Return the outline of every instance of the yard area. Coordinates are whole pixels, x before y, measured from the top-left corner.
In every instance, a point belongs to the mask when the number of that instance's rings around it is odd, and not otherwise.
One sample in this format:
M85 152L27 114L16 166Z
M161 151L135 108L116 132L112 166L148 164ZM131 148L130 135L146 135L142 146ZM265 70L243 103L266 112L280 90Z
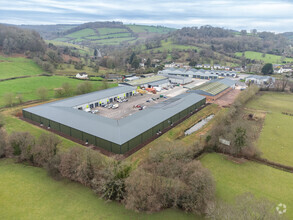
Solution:
M263 154L262 153L262 157L278 163L290 166L293 166L293 140L292 136L293 130L293 116L285 115L281 112L287 112L293 114L293 95L291 94L280 93L266 92L267 93L262 93L246 105L248 108L262 111L266 112L266 115L263 128L257 143L257 146Z
M22 57L11 57L1 56L0 54L0 79L5 79L14 77L27 76L31 76L41 74L44 72L33 60Z
M204 155L200 160L206 168L210 170L216 182L216 198L222 200L232 203L235 196L248 192L252 192L255 196L269 199L277 205L280 203L286 204L287 208L287 213L284 215L289 219L293 219L293 199L292 201L293 193L293 188L291 187L293 180L293 174L282 171L263 165L252 162L237 163L227 159L225 156L215 153Z
M48 176L44 169L15 163L9 159L0 159L0 166L1 179L0 184L0 219L21 219L25 220L42 219L164 219L202 219L192 214L187 214L181 211L175 210L167 210L153 214L138 213L125 209L122 205L115 202L106 202L98 197L89 189L80 184L71 182L66 180L57 181Z

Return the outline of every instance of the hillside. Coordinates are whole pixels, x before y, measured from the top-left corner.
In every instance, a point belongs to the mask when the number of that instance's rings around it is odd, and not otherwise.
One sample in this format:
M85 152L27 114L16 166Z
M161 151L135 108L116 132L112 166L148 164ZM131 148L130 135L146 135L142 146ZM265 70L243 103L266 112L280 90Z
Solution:
M241 57L244 55L245 58L247 59L259 61L263 61L265 63L269 63L278 64L286 62L286 63L293 62L293 58L289 58L276 55L271 54L267 54L258 52L250 51L245 51L244 53L240 52L235 53L235 54L237 57Z
M155 26L137 25L133 24L125 25L120 22L93 22L91 23L87 23L77 26L72 26L72 28L67 28L71 26L63 26L63 28L59 25L58 29L56 29L55 37L47 38L49 40L71 43L93 47L105 45L118 45L121 43L131 43L137 40L144 39L168 33L176 29L159 26ZM43 37L49 36L49 34L44 32L43 28L41 32Z

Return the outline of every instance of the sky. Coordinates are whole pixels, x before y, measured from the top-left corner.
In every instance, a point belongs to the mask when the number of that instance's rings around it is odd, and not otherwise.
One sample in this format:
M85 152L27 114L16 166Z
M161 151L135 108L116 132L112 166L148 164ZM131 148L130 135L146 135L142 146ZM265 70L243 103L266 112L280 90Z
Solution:
M254 0L188 0L142 0L69 0L0 0L0 23L19 24L77 24L95 21L122 21L123 23L155 25L161 25L169 27L179 28L189 26L196 26L209 25L237 30L247 30L256 29L262 31L284 32L293 31L293 1L277 0L266 1Z

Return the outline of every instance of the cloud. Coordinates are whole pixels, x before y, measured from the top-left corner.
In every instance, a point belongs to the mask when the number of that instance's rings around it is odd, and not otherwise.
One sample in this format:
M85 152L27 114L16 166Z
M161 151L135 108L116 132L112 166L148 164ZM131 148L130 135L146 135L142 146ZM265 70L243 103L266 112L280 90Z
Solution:
M23 24L34 24L79 23L93 21L117 20L129 23L160 25L165 25L174 27L210 25L236 29L249 29L256 28L260 30L277 31L291 31L293 4L291 1L273 0L248 0L244 1L240 0L214 0L210 1L198 0L184 0L180 1L170 0L150 0L146 1L130 0L121 1L115 0L89 0L85 1L75 0L40 0L12 1L0 0L0 22L4 23Z

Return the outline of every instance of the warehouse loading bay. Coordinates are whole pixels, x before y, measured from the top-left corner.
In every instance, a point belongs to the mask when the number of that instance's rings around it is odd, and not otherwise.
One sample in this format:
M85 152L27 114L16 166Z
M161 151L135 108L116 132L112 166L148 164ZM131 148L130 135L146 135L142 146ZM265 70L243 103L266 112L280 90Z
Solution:
M156 104L164 101L168 99L184 93L188 90L182 86L176 86L174 87L168 87L168 90L164 89L163 89L155 94L148 92L142 95L139 93L134 96L130 97L127 100L129 101L120 103L116 102L112 104L114 104L118 103L119 107L115 109L106 107L102 107L100 106L93 109L99 111L95 114L97 114L102 116L105 117L118 120L133 114L139 111L143 111L143 110L152 106Z

